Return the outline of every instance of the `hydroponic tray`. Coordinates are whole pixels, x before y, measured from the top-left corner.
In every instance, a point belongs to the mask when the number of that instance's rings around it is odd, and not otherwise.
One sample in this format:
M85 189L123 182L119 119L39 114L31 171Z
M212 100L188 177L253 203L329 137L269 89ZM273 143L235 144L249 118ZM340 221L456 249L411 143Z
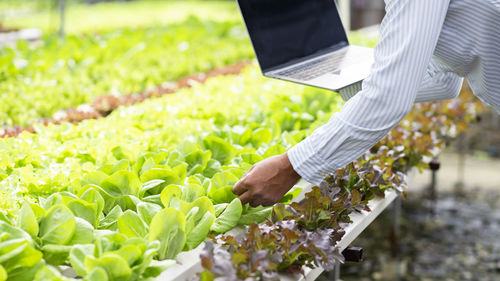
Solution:
M28 29L21 29L21 30L4 33L0 33L0 45L13 44L18 40L21 40L32 41L40 39L42 35L42 31L40 29L36 28L30 28Z
M345 229L346 233L338 245L342 251L350 245L374 219L394 201L398 195L394 190L386 191L385 198L378 198L371 200L368 204L372 212L355 213L351 215L352 223ZM182 281L192 279L196 274L202 270L200 258L200 254L204 246L204 242L196 248L190 251L180 253L176 259L178 263L169 268L160 275L156 280L163 281ZM323 271L322 267L313 269L308 268L304 268L304 275L296 274L282 274L279 280L294 281L315 280ZM311 190L312 185L302 181L298 184L303 187L303 192L293 201L299 201L304 198L304 194ZM229 234L237 236L243 232L244 228L237 228L230 231Z

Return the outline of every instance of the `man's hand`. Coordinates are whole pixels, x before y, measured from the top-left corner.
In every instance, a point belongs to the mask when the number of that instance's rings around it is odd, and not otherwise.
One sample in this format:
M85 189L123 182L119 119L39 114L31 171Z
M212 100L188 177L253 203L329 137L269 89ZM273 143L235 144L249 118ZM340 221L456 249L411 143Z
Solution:
M265 206L270 206L276 203L296 184L300 177L293 168L286 153L278 156L273 156L257 163L237 182L233 188L233 192L238 195L243 204L249 203L253 208L260 205Z

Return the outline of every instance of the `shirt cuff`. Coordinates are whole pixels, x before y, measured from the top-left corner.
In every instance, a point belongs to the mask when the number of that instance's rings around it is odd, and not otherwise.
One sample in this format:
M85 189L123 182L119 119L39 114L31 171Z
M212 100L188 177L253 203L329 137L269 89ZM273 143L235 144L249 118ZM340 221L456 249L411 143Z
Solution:
M287 153L290 162L295 171L304 179L308 182L316 186L319 186L323 182L324 178L328 175L328 171L323 170L326 163L313 149L311 143L311 139L312 138L308 137L290 149Z

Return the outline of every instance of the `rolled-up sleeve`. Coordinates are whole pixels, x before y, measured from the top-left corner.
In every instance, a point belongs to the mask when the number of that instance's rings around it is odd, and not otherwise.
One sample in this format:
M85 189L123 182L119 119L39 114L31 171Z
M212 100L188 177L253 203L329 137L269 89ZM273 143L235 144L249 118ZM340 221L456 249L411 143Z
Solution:
M328 123L315 130L313 134L288 151L288 156L292 165L298 174L311 183L319 185L326 175L344 166L362 155L382 138L409 113L416 99L418 91L424 81L448 8L449 0L386 0L386 15L381 25L381 38L375 49L375 59L370 76L362 82L362 90L345 104L342 109L331 118Z

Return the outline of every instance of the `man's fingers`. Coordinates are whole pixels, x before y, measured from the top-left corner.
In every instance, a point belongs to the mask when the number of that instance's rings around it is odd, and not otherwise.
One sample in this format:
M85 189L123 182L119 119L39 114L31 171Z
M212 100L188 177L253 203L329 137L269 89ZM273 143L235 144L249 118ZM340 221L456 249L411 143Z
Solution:
M262 205L260 202L254 199L255 200L253 200L250 202L249 203L251 207L255 207L254 208L259 206Z
M248 203L251 207L257 207L260 205L261 205L259 198L256 197L251 195L250 192L246 192L242 194L239 198L243 205Z
M246 187L243 181L244 178L240 180L234 185L232 190L234 194L239 195L243 194L244 193L248 190L247 185Z
M252 198L251 194L249 193L251 192L246 192L239 196L239 198L240 200L243 205L249 203Z
M243 176L234 186L232 190L234 194L239 195L240 195L247 191L248 189L248 187L245 183L245 178L251 173L255 166L254 164Z

